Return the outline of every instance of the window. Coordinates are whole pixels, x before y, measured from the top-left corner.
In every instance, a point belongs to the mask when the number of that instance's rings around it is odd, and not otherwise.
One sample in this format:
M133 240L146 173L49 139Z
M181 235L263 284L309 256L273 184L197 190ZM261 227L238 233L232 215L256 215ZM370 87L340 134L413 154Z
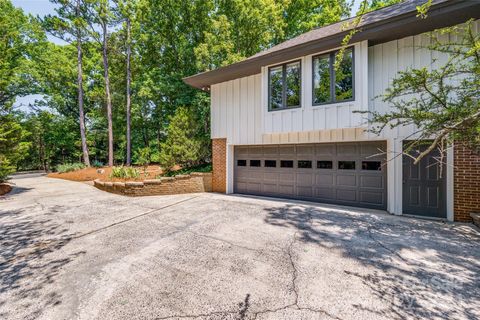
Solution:
M362 161L362 170L366 170L379 171L381 170L381 161Z
M250 167L261 167L261 160L250 160Z
M266 167L276 167L276 160L265 160L264 165Z
M298 164L298 168L307 169L312 168L312 161L306 160L299 160L297 166Z
M269 68L269 111L300 107L301 77L301 66L300 61L297 61Z
M237 166L245 166L247 165L247 161L245 160L237 160Z
M332 169L333 167L333 162L331 161L317 161L317 168L320 169Z
M355 170L355 161L339 161L338 164L338 169L345 170Z
M293 161L289 160L281 160L280 163L280 167L285 168L293 168Z
M353 83L354 75L354 55L353 48L347 48L344 52L344 56L337 70L335 70L335 60L337 59L338 51L320 55L313 58L313 91L312 100L313 105L318 105L344 101L354 100L354 87Z

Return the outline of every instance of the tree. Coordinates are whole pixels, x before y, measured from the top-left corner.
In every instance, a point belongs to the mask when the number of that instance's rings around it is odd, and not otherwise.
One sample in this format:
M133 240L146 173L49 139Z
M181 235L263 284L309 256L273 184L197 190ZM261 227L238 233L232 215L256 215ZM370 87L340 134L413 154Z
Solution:
M198 123L188 108L184 107L179 107L176 112L175 115L170 118L166 141L162 144L160 157L161 163L167 170L171 169L174 165L180 165L185 167L189 167L200 164L203 160L206 152L205 147L198 135Z
M393 106L388 113L370 112L371 132L378 134L386 128L413 125L418 128L409 147L407 152L428 140L428 147L422 152L413 156L415 164L437 147L442 151L454 141L462 141L475 150L479 150L480 140L480 35L474 31L474 24L470 22L463 26L448 28L430 34L431 44L427 48L447 57L447 62L442 66L435 68L414 68L401 72L393 81L391 87L386 90L383 100ZM440 35L451 33L453 41L444 41Z
M132 78L131 69L132 40L131 34L132 30L132 20L134 17L136 10L136 2L132 0L118 1L118 8L119 14L124 20L124 29L126 34L125 38L126 56L125 60L126 62L126 164L129 165L131 164L131 82Z
M83 76L83 57L82 42L88 39L86 31L86 22L83 17L87 6L83 0L49 0L53 3L59 6L56 10L57 16L48 15L44 18L43 23L47 31L53 35L63 40L68 43L75 45L77 50L77 86L78 112L82 151L83 153L83 160L86 166L90 166L89 154L86 135L84 101Z

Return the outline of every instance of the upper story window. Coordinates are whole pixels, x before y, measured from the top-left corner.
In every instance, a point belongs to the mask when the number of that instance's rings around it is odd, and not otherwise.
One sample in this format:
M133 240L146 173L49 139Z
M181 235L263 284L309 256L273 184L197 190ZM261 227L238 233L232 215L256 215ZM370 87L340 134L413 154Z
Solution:
M296 61L272 67L269 68L268 88L269 92L269 111L281 110L284 109L300 107L301 83L301 65L300 61Z
M354 73L354 55L353 48L347 48L344 52L344 56L339 67L335 71L335 61L338 51L328 53L313 57L313 91L312 100L313 105L317 105L354 100L354 89L353 85Z

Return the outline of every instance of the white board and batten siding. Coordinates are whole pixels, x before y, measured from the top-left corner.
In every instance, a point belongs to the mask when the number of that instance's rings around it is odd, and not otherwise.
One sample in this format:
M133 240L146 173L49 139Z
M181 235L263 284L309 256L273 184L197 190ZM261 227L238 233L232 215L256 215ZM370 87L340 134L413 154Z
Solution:
M273 111L268 111L268 66L262 67L262 73L217 84L211 86L211 114L212 138L227 138L228 143L234 145L262 144L267 143L318 142L323 141L325 136L332 137L340 136L346 137L357 128L361 127L364 122L362 115L352 112L356 110L366 110L368 105L367 77L368 49L367 41L355 44L355 73L355 101L317 106L312 106L312 55L301 57L302 86L301 95L301 107L293 109ZM353 129L347 133L342 131L344 129Z
M262 73L217 84L211 86L211 106L212 138L226 138L230 145L243 145L277 143L305 143L314 142L403 139L409 136L415 131L415 127L402 127L384 131L379 137L365 131L369 127L365 115L352 112L358 110L367 110L385 112L389 110L390 106L377 97L383 95L399 72L412 68L435 68L444 65L448 57L437 52L426 49L430 39L427 34L408 37L368 47L367 41L354 44L355 56L355 100L350 102L312 106L312 57L322 52L292 60L301 60L302 74L301 107L288 110L268 111L268 66L262 67ZM454 41L453 35L442 35L444 41ZM476 32L480 32L480 19L474 22Z

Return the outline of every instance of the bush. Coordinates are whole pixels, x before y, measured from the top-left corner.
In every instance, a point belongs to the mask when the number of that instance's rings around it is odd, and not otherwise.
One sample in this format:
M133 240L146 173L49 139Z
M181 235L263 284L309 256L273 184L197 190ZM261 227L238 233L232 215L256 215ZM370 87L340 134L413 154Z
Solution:
M97 160L94 160L92 164L93 167L95 168L99 168L104 166L105 165L101 162Z
M151 160L151 154L152 152L150 147L143 147L145 148L140 148L135 151L134 154L134 163L145 168L150 164Z
M5 157L0 155L0 183L1 183L7 180L9 174L14 172L15 170L15 168L11 165L9 160Z
M167 171L163 176L171 177L172 176L185 174L189 174L193 172L211 172L212 170L212 165L210 164L204 164L202 165L201 165L185 168L175 171Z
M82 163L71 163L67 164L62 164L57 166L56 171L59 173L63 173L75 171L85 168L85 165Z
M109 178L131 179L134 179L139 177L140 176L140 172L136 169L132 167L126 167L120 166L122 167L113 167Z
M200 129L199 125L191 111L184 107L177 109L174 115L169 118L169 125L167 129L167 138L165 142L161 144L160 153L160 162L163 168L168 171L175 165L179 165L183 167L192 167L198 165L203 162L205 162L205 158L208 153L208 146L205 142L199 135Z

